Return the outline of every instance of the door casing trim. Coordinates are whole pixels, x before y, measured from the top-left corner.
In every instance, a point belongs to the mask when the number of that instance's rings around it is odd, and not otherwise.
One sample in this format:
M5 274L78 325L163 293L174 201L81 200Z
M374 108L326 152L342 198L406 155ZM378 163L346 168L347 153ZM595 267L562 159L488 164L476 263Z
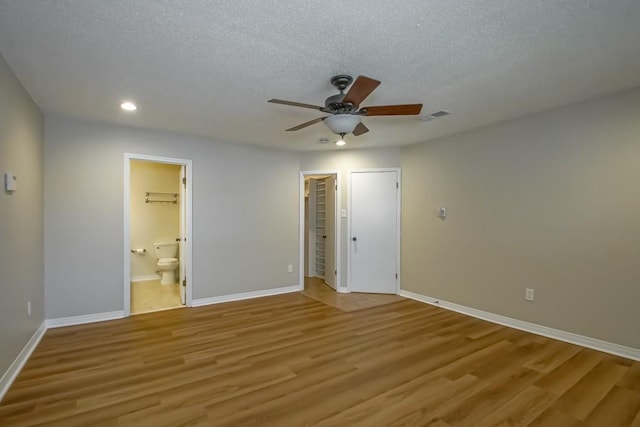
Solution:
M130 196L131 160L139 160L185 166L187 182L186 189L186 257L187 261L186 266L186 276L187 280L186 293L186 307L192 307L193 281L193 276L192 219L192 160L151 155L128 153L124 153L124 180L123 219L124 228L123 249L124 270L123 277L124 289L123 302L123 314L125 318L131 315L131 281L130 224Z

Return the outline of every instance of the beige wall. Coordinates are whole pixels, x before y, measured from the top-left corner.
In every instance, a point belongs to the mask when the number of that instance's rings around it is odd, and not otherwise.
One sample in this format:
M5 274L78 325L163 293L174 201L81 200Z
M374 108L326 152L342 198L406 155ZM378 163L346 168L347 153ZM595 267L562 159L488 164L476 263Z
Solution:
M146 203L145 193L154 192L180 194L180 166L176 165L137 160L132 160L130 172L130 240L131 248L135 249L139 248L148 250L145 255L131 254L131 275L133 279L146 276L155 276L158 269L154 251L154 243L173 243L180 235L180 211L179 198L177 198L178 204L166 203Z
M640 205L640 93L640 89L538 114L464 134L402 149L403 190L402 223L402 289L514 318L624 345L640 348ZM525 288L535 288L535 302L524 301ZM446 206L448 215L444 221L436 217L435 209Z
M193 299L298 285L298 191L299 161L296 153L211 141L204 138L166 132L142 130L48 115L45 121L45 213L46 305L48 318L55 318L123 310L123 157L125 152L193 160ZM294 273L287 273L287 264L294 264Z
M44 320L43 257L43 129L41 112L23 88L2 57L0 55L0 187L0 265L0 378ZM18 177L18 191L10 194L4 191L4 172L11 172ZM27 316L27 301L32 303L32 316Z
M381 148L379 149L345 150L337 150L325 152L314 152L301 154L300 171L316 171L337 170L340 182L341 192L338 196L342 210L348 208L348 172L355 169L399 167L401 162L400 148ZM349 247L347 234L348 218L340 218L341 235L340 240L340 287L347 287L347 251Z

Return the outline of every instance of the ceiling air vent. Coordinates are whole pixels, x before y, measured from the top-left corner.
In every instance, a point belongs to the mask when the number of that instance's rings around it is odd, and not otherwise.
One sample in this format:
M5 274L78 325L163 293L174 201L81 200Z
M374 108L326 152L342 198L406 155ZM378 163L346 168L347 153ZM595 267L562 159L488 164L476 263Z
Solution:
M451 112L445 110L442 110L431 113L419 115L419 119L422 121L430 121L451 114Z

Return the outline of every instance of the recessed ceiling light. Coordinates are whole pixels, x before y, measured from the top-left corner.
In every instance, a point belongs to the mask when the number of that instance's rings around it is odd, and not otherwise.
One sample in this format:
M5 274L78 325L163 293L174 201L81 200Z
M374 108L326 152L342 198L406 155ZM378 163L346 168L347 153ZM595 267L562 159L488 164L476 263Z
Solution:
M137 109L137 107L133 102L127 101L120 103L121 110L122 109L126 111L136 111Z

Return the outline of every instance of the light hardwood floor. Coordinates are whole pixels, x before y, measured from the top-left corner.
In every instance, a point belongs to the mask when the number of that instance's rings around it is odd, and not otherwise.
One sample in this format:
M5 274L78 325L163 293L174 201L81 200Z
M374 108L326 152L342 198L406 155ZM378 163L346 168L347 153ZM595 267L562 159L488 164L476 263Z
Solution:
M323 279L305 277L303 294L318 301L343 311L353 311L360 310L403 300L404 298L396 295L365 293L338 293L324 283Z
M362 310L343 311L297 293L196 308L143 314L120 320L49 330L0 406L0 426L171 426L192 425L215 426L390 426L394 425L467 426L640 426L640 363L496 325L407 299Z

